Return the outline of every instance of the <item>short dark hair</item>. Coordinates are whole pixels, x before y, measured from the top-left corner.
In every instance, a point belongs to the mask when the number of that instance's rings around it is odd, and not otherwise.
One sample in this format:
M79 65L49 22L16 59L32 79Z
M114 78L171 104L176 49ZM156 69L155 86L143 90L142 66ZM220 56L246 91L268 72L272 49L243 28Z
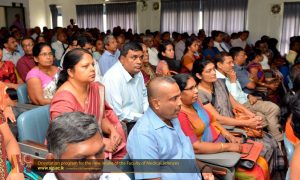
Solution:
M122 56L126 56L127 55L129 50L136 51L143 51L143 50L139 43L137 42L130 41L130 42L125 43L121 50L121 54Z
M87 44L93 44L93 42L91 38L87 36L79 36L77 40L78 41L78 45L82 48Z
M34 42L33 38L29 36L25 36L21 41L21 45L24 46L22 45L23 41L28 40L32 40Z
M9 35L4 37L2 42L4 43L2 44L8 43L8 42L10 38L14 38L14 39L16 38L12 35Z
M233 60L234 58L234 57L238 55L241 51L244 51L244 49L240 47L232 47L229 52L230 56L232 56Z
M229 53L225 52L221 52L218 56L215 56L214 61L215 66L217 69L217 64L220 63L224 63L225 58L226 56L230 56L231 57Z
M263 54L261 50L259 49L254 49L248 56L247 62L250 62L256 58L256 56L262 56Z
M89 139L98 133L102 136L100 129L95 116L82 113L83 112L71 112L65 113L55 118L52 122L51 120L47 133L46 137L47 141L47 147L49 152L54 154L59 159L65 150L67 145L71 143L78 143Z

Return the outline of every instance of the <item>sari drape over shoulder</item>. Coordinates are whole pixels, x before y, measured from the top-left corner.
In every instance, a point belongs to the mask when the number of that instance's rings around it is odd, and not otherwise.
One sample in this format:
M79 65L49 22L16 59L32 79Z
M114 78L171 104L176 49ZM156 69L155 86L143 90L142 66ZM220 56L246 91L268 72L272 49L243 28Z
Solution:
M97 118L100 129L101 127L101 122L103 118L107 118L116 128L121 135L124 143L126 143L126 137L121 124L118 118L112 109L101 96L99 92L100 88L104 88L104 86L96 82L91 83L89 88L88 97L83 108L77 100L75 96L69 91L65 90L56 93L52 100L50 110L50 116L51 120L55 119L56 117L65 112L72 112L77 111L92 115L93 115ZM125 146L122 150L115 154L113 154L113 159L121 159L127 154ZM104 103L103 109L101 109L101 103Z

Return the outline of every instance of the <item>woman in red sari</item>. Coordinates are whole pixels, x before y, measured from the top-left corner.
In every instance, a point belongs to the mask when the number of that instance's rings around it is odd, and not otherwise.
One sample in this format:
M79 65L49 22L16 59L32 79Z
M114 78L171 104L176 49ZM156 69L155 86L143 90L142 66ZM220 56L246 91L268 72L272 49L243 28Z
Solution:
M62 113L67 112L79 111L85 113L96 116L100 128L105 136L104 141L105 146L106 158L121 159L125 156L126 152L125 145L126 140L125 135L119 120L113 111L105 101L104 86L94 81L95 79L95 71L93 57L89 51L82 49L74 49L66 53L63 64L63 69L60 73L57 85L57 91L52 100L50 110L50 117L52 120Z

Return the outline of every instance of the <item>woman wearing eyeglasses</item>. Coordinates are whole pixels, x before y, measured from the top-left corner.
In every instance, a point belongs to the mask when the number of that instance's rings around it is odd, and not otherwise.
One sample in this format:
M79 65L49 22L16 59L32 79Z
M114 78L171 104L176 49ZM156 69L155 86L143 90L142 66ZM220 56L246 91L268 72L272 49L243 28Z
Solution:
M58 76L59 68L53 65L54 57L51 47L48 44L44 43L37 43L33 48L33 53L34 59L37 64L37 66L30 70L26 77L27 88L29 97L32 103L36 105L43 105L50 104L52 98L56 90L56 84Z
M232 135L225 129L214 119L212 115L207 112L203 107L202 103L198 100L198 90L197 83L191 75L187 74L178 74L173 76L181 91L181 99L182 103L181 110L178 116L179 121L182 129L186 136L188 136L193 146L194 152L197 154L206 154L226 152L242 152L242 145L240 144L240 140ZM249 170L244 169L236 166L235 179L268 179L268 165L262 157L259 157L253 169Z

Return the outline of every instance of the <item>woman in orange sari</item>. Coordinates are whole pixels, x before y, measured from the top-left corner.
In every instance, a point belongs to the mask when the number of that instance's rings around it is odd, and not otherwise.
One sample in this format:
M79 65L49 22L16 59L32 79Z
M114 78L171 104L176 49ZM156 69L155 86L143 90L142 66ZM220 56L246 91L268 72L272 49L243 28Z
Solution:
M100 128L105 136L104 141L105 146L106 158L121 159L126 155L125 145L126 141L125 134L119 121L116 115L105 101L104 98L104 86L94 81L95 79L95 71L93 58L91 53L83 49L73 49L64 56L63 69L60 73L57 85L57 91L52 100L50 110L50 118L53 119L62 113L67 112L79 111L85 113L96 116Z

